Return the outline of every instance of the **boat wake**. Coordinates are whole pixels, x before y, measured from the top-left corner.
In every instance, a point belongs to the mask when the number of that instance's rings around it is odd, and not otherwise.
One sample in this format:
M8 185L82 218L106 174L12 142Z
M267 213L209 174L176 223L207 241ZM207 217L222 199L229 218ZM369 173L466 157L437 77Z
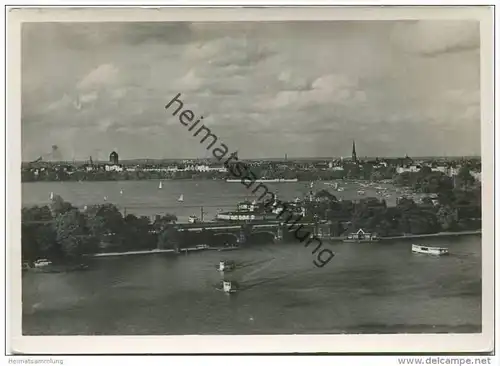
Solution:
M250 279L256 274L269 267L275 259L276 258L272 258L272 259L267 261L263 266L258 268L243 276L243 279L246 280Z
M272 258L263 260L258 261L250 262L244 264L238 265L237 266L238 269L241 269L254 266L261 264L263 264L274 260L276 258Z
M269 278L254 282L248 282L242 285L240 289L241 290L248 290L254 287L263 285L278 281L285 278L288 278L314 271L316 269L308 269L306 270L300 271L293 274L287 274L280 276Z

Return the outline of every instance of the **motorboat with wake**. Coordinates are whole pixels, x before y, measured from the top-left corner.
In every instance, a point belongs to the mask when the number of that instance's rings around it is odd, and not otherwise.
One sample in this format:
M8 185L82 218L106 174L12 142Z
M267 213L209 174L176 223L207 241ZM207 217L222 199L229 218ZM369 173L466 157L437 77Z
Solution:
M220 282L220 284L215 288L218 290L229 294L237 292L239 288L239 284L235 281L230 281L224 280Z
M412 251L413 253L426 254L440 256L449 254L449 250L447 248L437 247L432 247L422 246L414 244L412 244Z
M234 261L230 260L221 260L216 268L217 268L217 271L222 272L226 272L233 271L236 267L236 265Z

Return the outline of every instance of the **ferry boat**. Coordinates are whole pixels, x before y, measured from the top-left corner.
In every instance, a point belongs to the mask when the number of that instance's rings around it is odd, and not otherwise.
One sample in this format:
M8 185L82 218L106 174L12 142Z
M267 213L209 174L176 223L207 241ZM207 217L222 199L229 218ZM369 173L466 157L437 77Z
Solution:
M196 245L195 248L197 250L206 250L211 248L208 245L204 244L199 244L201 245Z
M435 255L440 256L449 254L449 250L447 248L435 247L419 246L421 245L412 244L412 252L417 253Z
M372 242L379 241L380 239L376 233L369 233L365 232L361 229L360 229L355 233L351 233L342 241L347 242L353 242L357 243L368 242Z
M242 221L246 222L251 221L257 221L276 220L276 215L271 213L270 214L264 213L257 213L249 211L232 211L228 212L220 212L215 215L215 220L220 221Z
M234 261L230 260L221 260L219 263L218 267L217 265L217 271L222 272L228 272L234 270L236 266Z
M254 181L257 183L287 183L298 182L298 179L296 178L292 178L294 179L258 179ZM226 182L229 183L241 183L242 180L240 179L226 179Z
M223 280L218 287L215 288L226 293L234 293L238 290L239 286L236 281L229 281Z

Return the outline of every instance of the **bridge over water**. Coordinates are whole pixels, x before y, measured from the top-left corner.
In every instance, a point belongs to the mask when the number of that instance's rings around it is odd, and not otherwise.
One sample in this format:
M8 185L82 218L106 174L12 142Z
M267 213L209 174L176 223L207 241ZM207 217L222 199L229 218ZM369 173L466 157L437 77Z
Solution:
M293 231L302 226L302 230L304 233L307 231L315 233L316 224L311 222L298 222L294 224L294 222L270 221L263 221L259 222L208 222L189 224L180 224L176 225L179 233L199 234L203 233L214 238L220 237L222 239L226 239L230 237L232 243L238 243L242 244L248 242L256 241L258 238L265 241L280 241L286 239L289 235L293 236Z

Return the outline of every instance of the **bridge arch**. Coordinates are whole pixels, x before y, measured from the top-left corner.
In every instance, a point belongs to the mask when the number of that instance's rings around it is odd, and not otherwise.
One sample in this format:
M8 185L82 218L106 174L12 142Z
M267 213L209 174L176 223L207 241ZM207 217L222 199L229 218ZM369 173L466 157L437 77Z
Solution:
M252 232L249 236L249 241L260 244L274 242L277 238L277 236L275 232L271 231L267 231L263 230L264 231L256 231Z
M239 239L239 238L236 234L232 233L214 233L213 238L214 244L223 244L227 243L231 245L237 244Z

